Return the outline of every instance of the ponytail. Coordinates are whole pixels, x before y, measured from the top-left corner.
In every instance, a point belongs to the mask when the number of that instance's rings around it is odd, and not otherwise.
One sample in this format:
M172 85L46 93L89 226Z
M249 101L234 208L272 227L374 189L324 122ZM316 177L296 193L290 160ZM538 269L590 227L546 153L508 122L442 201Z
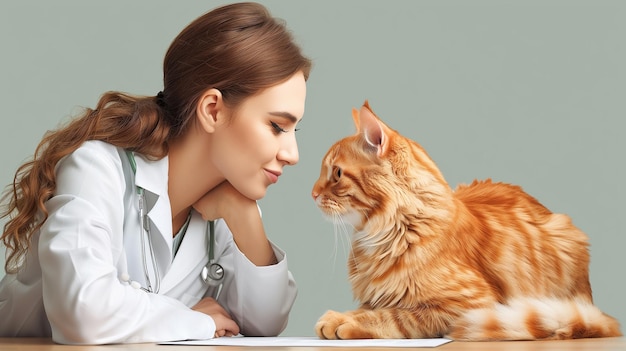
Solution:
M95 110L87 108L83 114L62 128L46 133L37 147L32 160L21 165L16 171L13 182L4 192L1 202L6 204L0 212L0 218L10 218L4 227L1 239L8 250L4 269L8 273L16 273L22 265L32 236L42 225L49 216L44 204L53 196L56 186L55 167L60 160L77 149L87 140L101 140L119 147L139 152L155 159L164 157L167 153L167 141L171 128L165 123L167 111L157 103L157 97L140 97L117 92L107 92L100 99Z

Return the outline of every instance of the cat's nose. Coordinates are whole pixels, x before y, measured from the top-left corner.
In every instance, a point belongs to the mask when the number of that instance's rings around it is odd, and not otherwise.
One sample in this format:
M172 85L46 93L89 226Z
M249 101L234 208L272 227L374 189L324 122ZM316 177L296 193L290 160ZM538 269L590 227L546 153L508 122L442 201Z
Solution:
M311 194L314 201L315 200L316 200L319 195L319 193L314 190L313 190Z

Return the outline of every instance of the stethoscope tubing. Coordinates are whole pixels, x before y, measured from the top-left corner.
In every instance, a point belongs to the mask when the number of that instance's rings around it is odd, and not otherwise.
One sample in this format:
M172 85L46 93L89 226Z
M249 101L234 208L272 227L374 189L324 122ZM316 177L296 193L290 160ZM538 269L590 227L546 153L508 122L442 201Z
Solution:
M135 185L138 199L138 204L140 223L140 232L142 260L144 273L146 282L146 288L139 286L140 289L150 293L158 293L160 290L160 275L151 239L151 234L150 225L145 206L145 196L143 187ZM204 283L213 287L217 287L217 291L214 297L217 300L221 292L225 273L223 267L214 259L215 233L215 225L214 221L208 221L206 229L207 235L207 250L209 258L208 262L202 270L200 276ZM147 236L151 260L155 278L155 287L153 289L150 277L146 255L146 238ZM126 150L126 154L129 160L133 174L136 174L136 163L133 152ZM131 278L127 277L129 282Z

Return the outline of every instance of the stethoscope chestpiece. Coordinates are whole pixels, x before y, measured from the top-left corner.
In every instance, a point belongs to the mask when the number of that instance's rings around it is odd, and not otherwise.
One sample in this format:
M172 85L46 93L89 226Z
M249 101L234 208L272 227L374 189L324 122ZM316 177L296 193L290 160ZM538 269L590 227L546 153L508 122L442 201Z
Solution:
M208 234L207 247L209 262L203 267L200 275L203 281L210 287L217 287L217 291L214 295L214 299L217 300L223 287L224 274L225 274L223 267L215 261L214 255L215 233L215 226L214 221L208 221L207 228Z
M222 266L217 263L213 263L209 262L209 264L205 265L202 270L201 275L202 280L209 286L217 286L222 283L224 276L224 270Z

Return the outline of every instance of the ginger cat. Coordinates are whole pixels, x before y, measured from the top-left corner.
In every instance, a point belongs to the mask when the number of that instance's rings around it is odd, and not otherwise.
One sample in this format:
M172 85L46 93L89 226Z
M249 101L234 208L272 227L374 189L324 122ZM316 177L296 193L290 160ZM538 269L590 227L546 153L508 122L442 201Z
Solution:
M587 236L570 222L568 215L553 213L517 186L485 180L451 189L434 163L421 146L385 125L373 112L366 101L360 111L352 110L358 133L335 142L323 159L320 176L312 190L313 199L325 215L337 223L346 223L354 227L348 270L354 296L360 303L360 308L343 313L328 310L315 325L317 336L325 339L446 337L458 340L537 340L621 336L619 323L593 305L588 273L589 257Z

